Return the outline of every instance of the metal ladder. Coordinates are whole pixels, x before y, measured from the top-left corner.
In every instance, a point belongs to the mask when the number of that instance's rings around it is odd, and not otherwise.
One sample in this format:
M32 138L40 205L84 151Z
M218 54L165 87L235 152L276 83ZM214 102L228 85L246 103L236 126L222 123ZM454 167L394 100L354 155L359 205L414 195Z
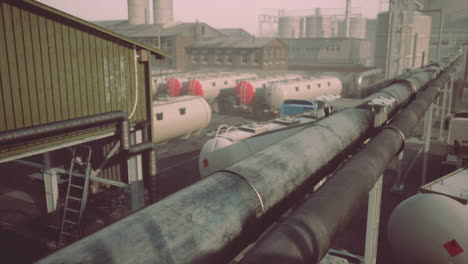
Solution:
M69 172L69 176L67 192L63 213L63 215L59 237L58 246L61 247L68 243L69 243L76 239L80 233L81 224L83 219L88 193L91 170L91 166L90 162L92 151L89 146L83 146L79 145L73 151L73 156Z

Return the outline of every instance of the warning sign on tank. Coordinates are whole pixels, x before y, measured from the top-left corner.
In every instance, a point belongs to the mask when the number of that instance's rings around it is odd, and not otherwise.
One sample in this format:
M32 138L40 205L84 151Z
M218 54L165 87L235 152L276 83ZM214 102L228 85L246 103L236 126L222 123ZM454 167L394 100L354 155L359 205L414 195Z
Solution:
M456 256L464 252L463 248L462 248L456 240L452 240L443 245L444 247L451 256Z

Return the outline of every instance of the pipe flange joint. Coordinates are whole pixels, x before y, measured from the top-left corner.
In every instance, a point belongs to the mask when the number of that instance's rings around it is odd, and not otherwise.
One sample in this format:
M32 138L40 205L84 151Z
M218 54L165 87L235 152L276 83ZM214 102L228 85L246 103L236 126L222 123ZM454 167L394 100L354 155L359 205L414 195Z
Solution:
M396 84L400 83L406 85L410 90L413 96L414 95L418 92L418 91L416 87L412 82L407 79L399 79L395 80L392 84Z
M405 147L406 138L403 132L398 128L394 126L390 125L383 127L382 130L385 129L393 130L395 132L401 137L402 141L401 147L400 148L396 154L395 156L399 155L404 149Z

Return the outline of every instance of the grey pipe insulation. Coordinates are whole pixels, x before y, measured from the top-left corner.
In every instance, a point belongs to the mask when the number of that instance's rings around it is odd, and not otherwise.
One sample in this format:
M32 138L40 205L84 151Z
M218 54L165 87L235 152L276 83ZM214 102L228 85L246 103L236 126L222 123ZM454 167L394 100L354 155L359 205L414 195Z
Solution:
M263 237L242 260L241 264L264 263L319 263L330 247L331 243L336 236L339 230L346 226L363 203L367 201L368 193L395 155L397 155L404 146L405 138L408 138L429 107L439 94L445 83L450 78L450 74L455 68L456 60L434 81L430 82L417 98L411 103L373 138L370 142L335 173L331 179L315 192L295 211L283 222Z

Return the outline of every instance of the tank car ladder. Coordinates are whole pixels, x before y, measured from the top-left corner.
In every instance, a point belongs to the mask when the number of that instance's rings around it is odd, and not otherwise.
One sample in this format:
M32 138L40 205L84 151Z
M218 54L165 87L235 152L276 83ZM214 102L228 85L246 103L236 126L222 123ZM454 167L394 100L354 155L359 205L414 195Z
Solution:
M60 247L64 246L67 242L70 242L78 237L83 219L88 193L91 170L91 164L90 162L92 151L89 146L77 146L73 151L73 156L70 167L68 185L60 231L58 245Z

